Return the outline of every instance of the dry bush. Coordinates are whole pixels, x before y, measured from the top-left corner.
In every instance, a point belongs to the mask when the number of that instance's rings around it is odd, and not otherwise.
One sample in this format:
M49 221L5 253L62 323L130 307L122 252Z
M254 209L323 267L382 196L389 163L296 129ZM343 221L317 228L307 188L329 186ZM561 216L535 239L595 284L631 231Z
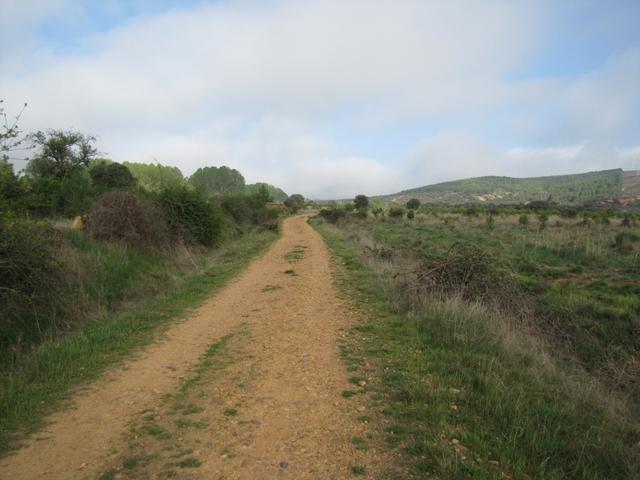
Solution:
M129 191L113 191L106 194L95 202L87 215L86 228L93 238L99 241L112 242L130 247L154 250L159 250L170 245L171 241L170 233L162 214L158 208Z
M0 359L12 361L19 358L24 346L40 340L51 327L56 327L66 309L65 270L55 255L60 246L59 237L49 223L40 223L0 216Z
M514 282L509 281L512 276L511 270L498 259L483 249L473 244L466 242L456 242L443 254L434 254L426 255L419 259L417 266L410 271L399 275L405 278L406 286L410 301L414 302L426 294L432 295L437 294L445 297L458 296L464 301L481 302L503 308L517 306L517 311L522 310L523 297L513 288Z

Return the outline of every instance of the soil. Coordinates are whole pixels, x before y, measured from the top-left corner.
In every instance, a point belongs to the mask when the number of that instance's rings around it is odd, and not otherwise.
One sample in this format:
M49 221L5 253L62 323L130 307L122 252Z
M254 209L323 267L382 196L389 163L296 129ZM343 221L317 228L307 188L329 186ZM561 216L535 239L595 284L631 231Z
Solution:
M30 437L18 452L0 461L0 477L5 479L134 478L198 478L231 479L285 478L342 479L360 475L383 476L388 455L368 442L371 427L363 419L370 407L364 395L358 395L361 385L351 383L337 346L355 320L353 309L345 299L340 299L332 283L330 257L321 237L307 223L307 217L301 216L286 219L281 237L263 256L217 294L170 328L160 340L117 367L113 368L99 380L72 395L71 406L50 416L45 429Z

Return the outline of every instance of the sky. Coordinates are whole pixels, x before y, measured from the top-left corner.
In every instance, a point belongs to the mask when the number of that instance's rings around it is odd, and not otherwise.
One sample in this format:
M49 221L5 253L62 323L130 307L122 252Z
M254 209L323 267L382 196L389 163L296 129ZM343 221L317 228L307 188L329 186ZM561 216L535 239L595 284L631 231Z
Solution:
M574 173L611 168L640 169L640 1L567 1L293 0L178 0L0 0L0 96L10 116L28 103L20 122L22 130L71 129L95 135L101 154L114 160L178 166L186 176L201 167L227 165L241 171L249 183L263 181L312 198L325 199L389 193L442 181L485 175L532 176ZM17 170L25 163L15 160Z

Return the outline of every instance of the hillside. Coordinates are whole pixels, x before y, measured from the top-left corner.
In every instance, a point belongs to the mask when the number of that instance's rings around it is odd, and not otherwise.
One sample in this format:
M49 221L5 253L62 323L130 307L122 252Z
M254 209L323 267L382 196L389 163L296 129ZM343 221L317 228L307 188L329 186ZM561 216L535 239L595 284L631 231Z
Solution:
M597 200L614 198L635 193L639 182L637 172L624 172L620 169L608 170L569 175L521 178L490 176L451 181L405 190L395 194L376 197L385 202L394 202L403 203L412 198L417 198L423 203L434 203L455 204L478 203L514 204L532 201L548 200L563 204L580 204Z

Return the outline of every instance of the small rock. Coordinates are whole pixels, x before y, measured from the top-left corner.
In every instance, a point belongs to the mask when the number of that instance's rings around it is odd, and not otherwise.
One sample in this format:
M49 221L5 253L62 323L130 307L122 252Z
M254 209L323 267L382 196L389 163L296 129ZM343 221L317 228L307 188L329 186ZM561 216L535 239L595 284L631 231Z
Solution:
M461 442L457 439L456 438L452 439L450 443L453 445L459 445L460 443Z
M285 469L288 467L288 462L285 460L284 460L279 463L280 468Z
M459 394L461 391L459 389L455 388L451 388L449 389L450 393L455 394Z
M358 407L357 406L357 411L361 412L366 410L366 407L362 406Z

